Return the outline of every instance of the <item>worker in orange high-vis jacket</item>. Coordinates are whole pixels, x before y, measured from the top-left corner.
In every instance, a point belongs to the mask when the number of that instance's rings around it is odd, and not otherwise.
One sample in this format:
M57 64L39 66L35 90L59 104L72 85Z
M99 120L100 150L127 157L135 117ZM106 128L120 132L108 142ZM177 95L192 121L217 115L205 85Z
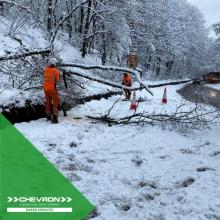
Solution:
M131 87L132 85L132 79L130 74L128 73L123 73L122 84L123 85L127 87ZM128 89L124 89L126 99L130 99L131 95L131 91Z
M47 67L45 67L44 72L44 84L43 84L46 101L46 116L47 120L51 120L54 123L58 123L58 113L59 97L58 92L56 87L56 83L60 80L60 71L56 68L57 62L56 58L50 58ZM53 104L53 108L52 110L52 106Z

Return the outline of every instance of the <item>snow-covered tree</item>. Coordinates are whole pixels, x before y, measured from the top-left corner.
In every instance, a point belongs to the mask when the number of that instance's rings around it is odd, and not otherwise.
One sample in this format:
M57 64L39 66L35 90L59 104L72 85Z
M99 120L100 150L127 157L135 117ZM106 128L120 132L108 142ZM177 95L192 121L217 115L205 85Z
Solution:
M150 0L146 1L140 0L49 0L19 0L11 1L0 0L1 12L7 10L6 16L13 20L10 35L16 35L16 32L22 25L27 24L40 27L44 29L52 45L61 32L67 33L69 42L80 49L83 57L95 51L100 53L102 63L113 62L122 65L126 65L127 61L127 56L130 51L136 51L139 56L139 66L145 70L147 76L171 77L192 75L201 72L205 64L205 51L208 46L209 40L207 36L208 32L204 25L204 20L202 15L197 8L191 5L185 0Z

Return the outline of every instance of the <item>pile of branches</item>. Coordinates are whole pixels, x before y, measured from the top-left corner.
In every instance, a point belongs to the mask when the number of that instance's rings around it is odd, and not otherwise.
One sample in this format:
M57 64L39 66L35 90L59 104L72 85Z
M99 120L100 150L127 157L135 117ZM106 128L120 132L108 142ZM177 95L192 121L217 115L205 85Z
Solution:
M114 107L119 100L117 100L108 111L104 115L98 116L87 116L87 118L104 123L106 123L110 126L115 125L127 125L131 124L140 125L160 125L163 127L171 127L178 130L185 131L189 129L199 129L204 127L211 123L215 122L219 117L219 113L217 110L209 109L202 105L196 104L189 108L184 102L177 106L174 112L166 112L166 111L159 113L155 112L155 111L151 113L147 112L138 112L136 111L130 115L122 117L115 117L110 115Z

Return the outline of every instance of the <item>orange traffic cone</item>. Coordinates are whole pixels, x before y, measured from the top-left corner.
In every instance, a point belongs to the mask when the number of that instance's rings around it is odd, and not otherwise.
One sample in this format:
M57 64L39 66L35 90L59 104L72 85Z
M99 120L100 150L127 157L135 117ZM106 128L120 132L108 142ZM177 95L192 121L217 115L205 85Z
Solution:
M163 97L162 99L162 103L167 104L167 91L165 86Z
M136 95L135 91L134 91L132 96L130 108L132 110L136 110L137 108Z

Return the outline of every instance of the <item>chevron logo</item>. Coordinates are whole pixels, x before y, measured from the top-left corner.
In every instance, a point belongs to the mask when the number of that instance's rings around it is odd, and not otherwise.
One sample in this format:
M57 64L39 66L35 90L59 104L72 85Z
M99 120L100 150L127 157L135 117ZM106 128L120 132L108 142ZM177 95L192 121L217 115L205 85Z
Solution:
M85 219L95 210L95 206L89 201L84 196L76 187L57 170L55 166L48 161L40 151L28 140L0 113L0 168L1 172L0 176L0 219L3 220L53 220L70 220L70 218L76 220ZM45 214L36 215L30 214L37 212ZM64 213L59 215L56 213ZM10 182L10 188L8 185ZM70 215L66 213L72 213ZM48 215L47 213L52 212Z
M13 202L18 202L19 200L19 198L15 197L8 197L8 203Z
M72 201L72 198L68 197L8 197L8 203L14 203L18 202L23 203L45 203L43 202L52 203L68 203Z

